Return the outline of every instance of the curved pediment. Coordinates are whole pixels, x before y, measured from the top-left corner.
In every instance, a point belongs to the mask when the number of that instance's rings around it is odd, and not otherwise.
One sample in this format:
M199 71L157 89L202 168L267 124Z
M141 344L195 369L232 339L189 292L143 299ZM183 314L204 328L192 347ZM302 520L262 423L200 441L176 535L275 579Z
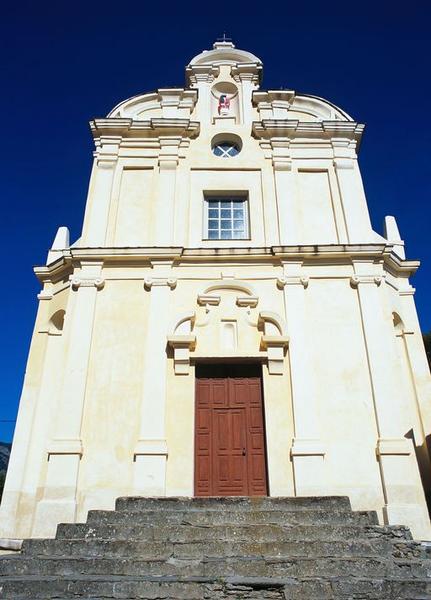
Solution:
M188 118L192 112L197 101L197 90L178 88L168 88L166 89L158 89L157 91L139 95L132 97L121 102L109 112L106 118L129 118L135 120L147 120L151 118Z
M313 95L299 94L292 90L270 90L268 91L257 91L253 93L253 102L258 110L262 120L267 119L283 119L296 120L304 122L335 121L335 120L346 121L353 121L353 118L344 111L332 103L322 98Z

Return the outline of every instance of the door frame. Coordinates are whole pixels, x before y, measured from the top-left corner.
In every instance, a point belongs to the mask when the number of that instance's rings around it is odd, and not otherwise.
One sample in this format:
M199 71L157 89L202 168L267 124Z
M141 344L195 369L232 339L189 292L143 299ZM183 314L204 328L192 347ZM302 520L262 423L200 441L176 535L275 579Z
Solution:
M221 357L219 358L205 358L194 361L194 398L193 402L194 406L193 419L193 476L193 497L196 497L196 435L197 395L197 369L202 365L228 365L238 365L239 367L256 366L259 368L259 373L261 397L262 420L263 434L264 453L265 475L267 496L270 497L270 484L269 475L268 452L265 402L263 368L263 360L237 357L227 358Z

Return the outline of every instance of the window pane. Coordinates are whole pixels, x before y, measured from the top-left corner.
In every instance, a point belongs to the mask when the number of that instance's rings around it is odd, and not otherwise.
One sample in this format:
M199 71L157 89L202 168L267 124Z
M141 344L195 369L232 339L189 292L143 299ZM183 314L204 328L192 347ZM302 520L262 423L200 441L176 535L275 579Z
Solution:
M221 218L228 218L230 219L232 215L231 210L226 209L222 209L221 212Z
M245 232L243 231L234 231L233 234L233 238L236 239L245 239L246 237Z
M232 229L232 224L230 220L221 220L221 229Z
M238 209L235 204L234 207L233 214L234 218L243 218L244 212L243 207L242 207Z
M229 229L228 231L221 231L221 239L232 239L232 233Z
M234 229L237 230L243 230L244 228L244 221L242 220L235 220L234 223Z
M208 222L208 229L218 229L218 220L211 220L211 218Z
M208 238L211 239L219 239L219 237L218 230L211 230L209 231L208 232Z
M213 218L218 218L219 214L219 213L218 209L210 208L208 211L208 216L210 219Z
M213 150L213 151L216 156L221 156L223 153L223 151L221 147L219 146L215 146Z
M230 201L221 201L221 208L231 208L232 202Z

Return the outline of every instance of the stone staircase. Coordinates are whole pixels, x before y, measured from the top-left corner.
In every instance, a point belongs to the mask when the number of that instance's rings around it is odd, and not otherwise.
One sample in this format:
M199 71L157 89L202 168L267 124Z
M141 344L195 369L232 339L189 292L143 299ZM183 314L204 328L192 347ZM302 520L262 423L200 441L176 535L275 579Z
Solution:
M430 561L420 543L412 541L409 529L399 526L378 526L375 512L352 512L347 497L297 498L132 498L118 498L115 511L90 510L86 524L60 524L55 539L26 539L19 555L6 555L0 558L0 598L8 600L25 599L80 599L214 600L363 599L431 599Z

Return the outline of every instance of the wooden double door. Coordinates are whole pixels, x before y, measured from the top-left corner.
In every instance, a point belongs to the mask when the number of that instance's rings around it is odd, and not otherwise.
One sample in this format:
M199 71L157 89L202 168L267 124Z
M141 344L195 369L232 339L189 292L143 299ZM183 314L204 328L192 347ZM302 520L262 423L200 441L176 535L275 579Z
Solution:
M267 479L261 366L252 364L236 365L201 364L196 366L196 408L195 431L195 496L258 496L267 495Z

